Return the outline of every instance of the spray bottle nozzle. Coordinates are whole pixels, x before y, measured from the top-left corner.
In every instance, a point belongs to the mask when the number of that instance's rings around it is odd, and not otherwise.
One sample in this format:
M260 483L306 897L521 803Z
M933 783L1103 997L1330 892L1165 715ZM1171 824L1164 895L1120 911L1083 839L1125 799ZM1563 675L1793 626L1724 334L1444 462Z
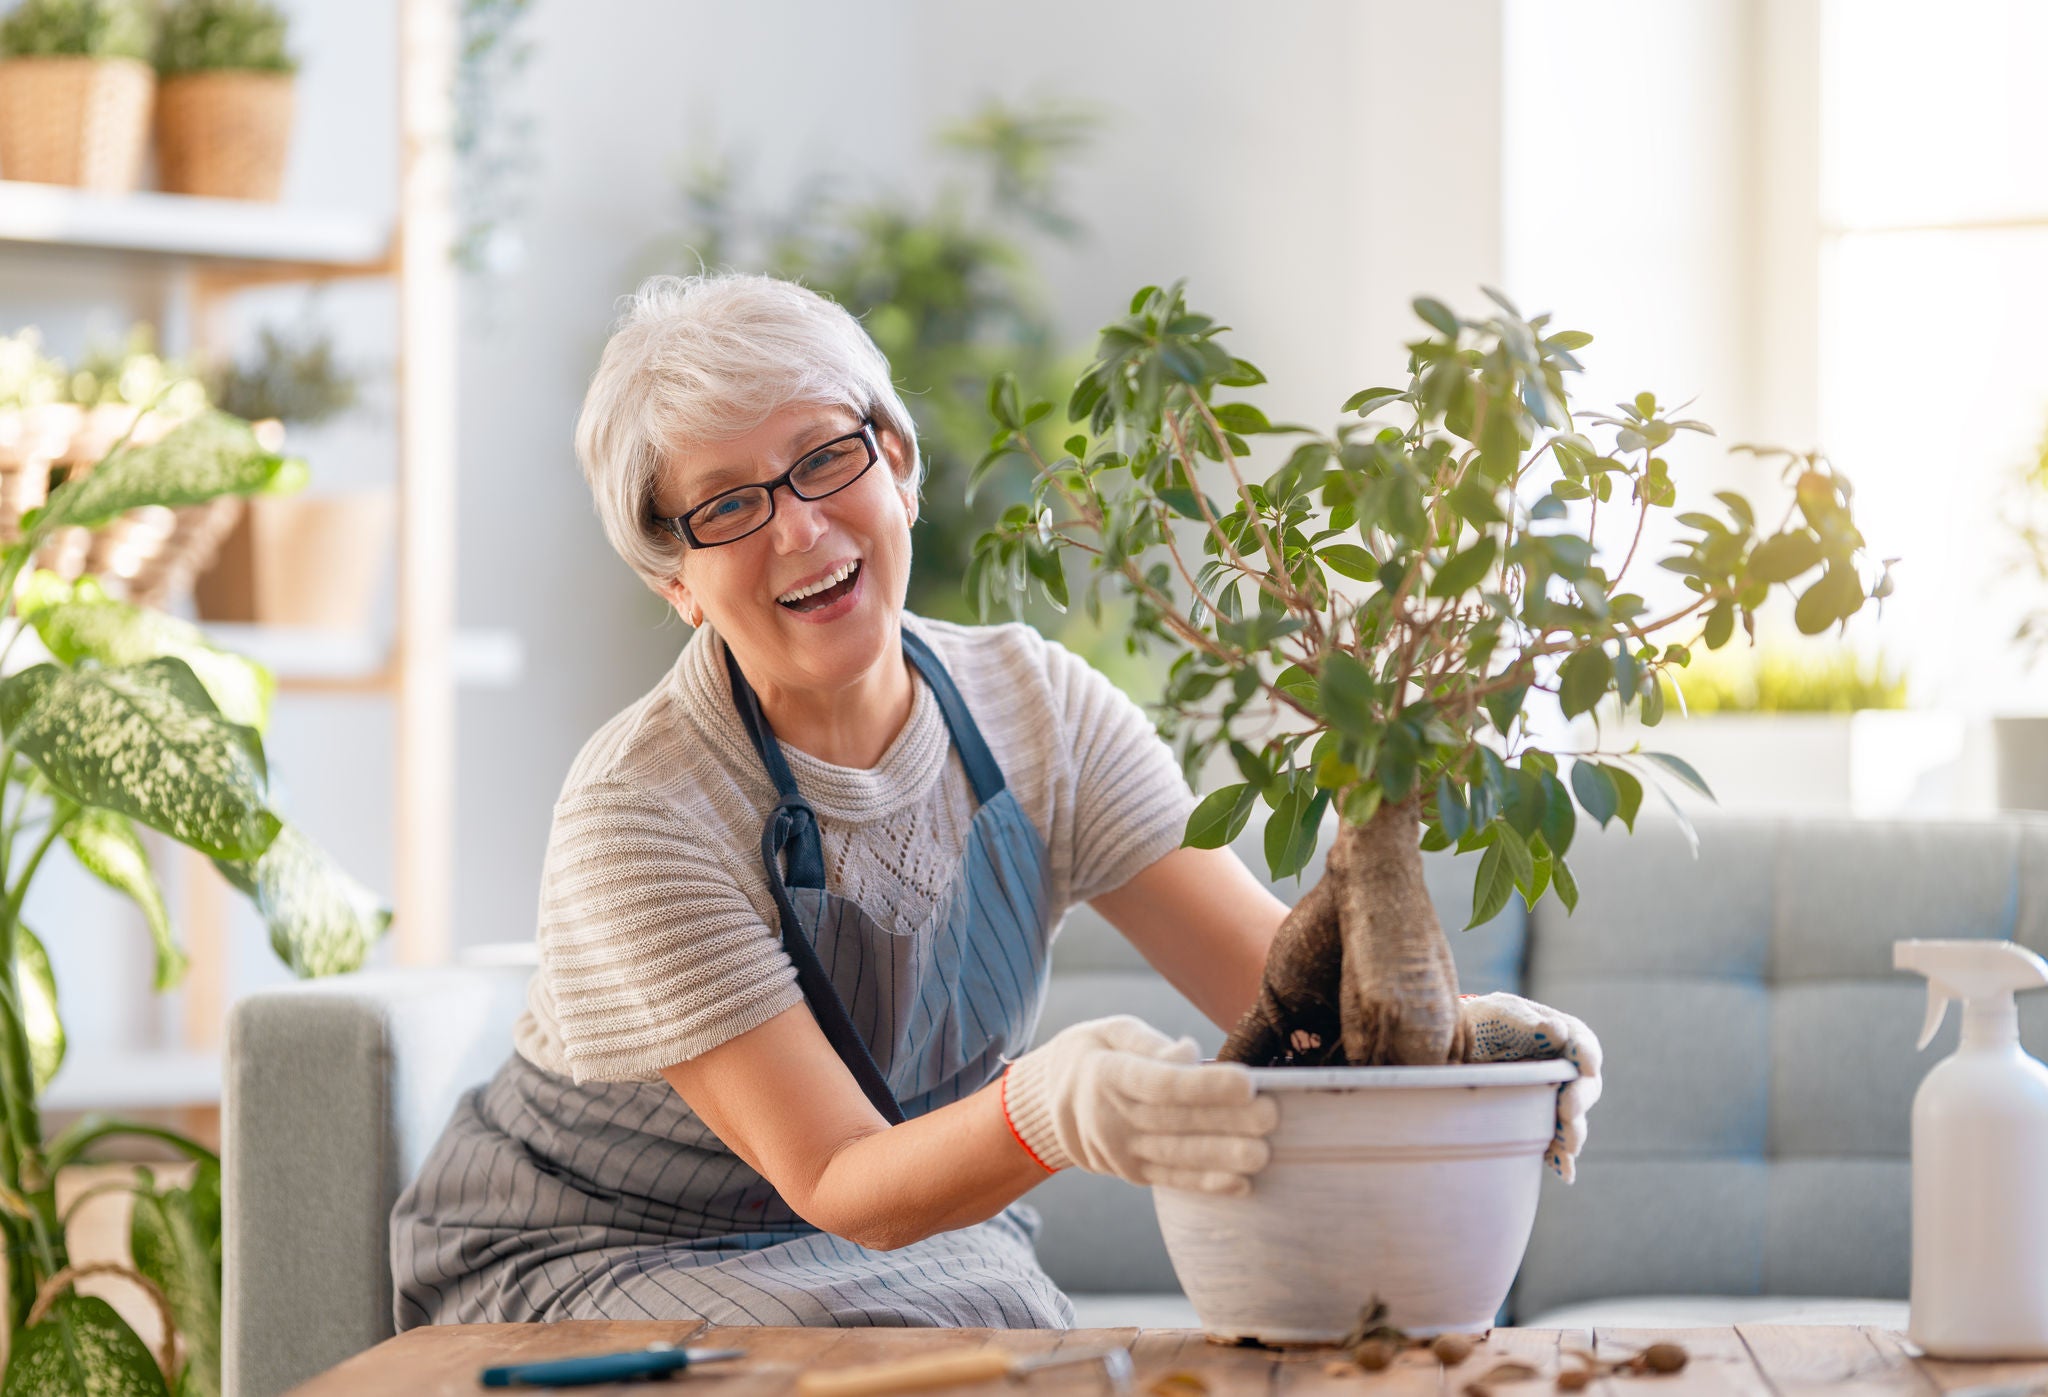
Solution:
M1961 999L1968 1005L2001 999L2009 1006L2016 991L2048 986L2048 960L2008 940L1901 940L1894 943L1894 968L1918 972L1927 978L1930 998L1916 1050L1925 1048L1939 1030L1950 1000Z

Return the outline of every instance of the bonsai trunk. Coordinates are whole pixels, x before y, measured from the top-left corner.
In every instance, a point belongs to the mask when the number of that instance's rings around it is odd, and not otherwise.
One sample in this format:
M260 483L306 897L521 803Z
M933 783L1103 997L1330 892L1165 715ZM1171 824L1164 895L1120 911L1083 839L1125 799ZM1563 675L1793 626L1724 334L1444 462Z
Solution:
M1258 999L1219 1052L1220 1059L1253 1065L1431 1065L1465 1061L1471 1045L1458 1011L1458 982L1451 953L1425 886L1420 847L1420 801L1414 797L1381 807L1365 826L1340 825L1323 876L1285 919L1270 951Z

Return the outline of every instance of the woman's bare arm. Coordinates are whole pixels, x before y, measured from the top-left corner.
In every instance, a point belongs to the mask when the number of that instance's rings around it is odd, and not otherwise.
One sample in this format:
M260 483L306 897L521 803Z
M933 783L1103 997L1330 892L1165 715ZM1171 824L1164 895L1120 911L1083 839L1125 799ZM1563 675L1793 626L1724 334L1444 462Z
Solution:
M893 1249L937 1233L987 1220L1047 1176L1015 1138L1002 1111L999 1083L893 1128L867 1099L805 1005L799 1005L697 1057L662 1070L661 1074L726 1145L766 1178L799 1215L823 1230L879 1250Z
M1090 904L1134 945L1143 956L1215 1023L1229 1031L1255 1002L1268 951L1288 909L1229 848L1205 849L1182 847L1157 860L1119 888L1094 898Z

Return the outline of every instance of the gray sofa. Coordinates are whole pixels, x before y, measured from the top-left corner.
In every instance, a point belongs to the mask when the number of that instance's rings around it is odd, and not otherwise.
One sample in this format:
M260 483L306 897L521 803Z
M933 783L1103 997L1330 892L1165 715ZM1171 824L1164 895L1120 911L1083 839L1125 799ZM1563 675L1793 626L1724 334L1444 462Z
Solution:
M1608 1081L1575 1187L1549 1179L1509 1311L1516 1323L1715 1323L1758 1318L1900 1322L1908 1272L1908 1125L1911 1094L1928 1064L1955 1045L1952 1023L1922 1057L1913 1052L1924 997L1920 982L1890 969L1890 942L1899 937L2009 937L2048 953L2048 821L1928 823L1718 821L1702 824L1696 860L1674 826L1647 821L1636 837L1585 829L1571 856L1584 897L1575 917L1550 902L1465 933L1472 863L1432 855L1428 873L1468 990L1515 989L1584 1017L1602 1034ZM267 1397L391 1333L386 1215L459 1096L504 1058L528 971L502 964L366 973L255 996L237 1006L231 1024L227 1088L226 1362L230 1397ZM1114 1181L1072 1172L1049 1179L1031 1198L1046 1219L1039 1252L1089 1324L1190 1322L1144 1196ZM1058 939L1042 1036L1078 1019L1129 1011L1213 1046L1221 1036L1088 910L1078 909ZM2037 1053L2048 1047L2048 1003L2033 995L2022 1005L2022 1039Z

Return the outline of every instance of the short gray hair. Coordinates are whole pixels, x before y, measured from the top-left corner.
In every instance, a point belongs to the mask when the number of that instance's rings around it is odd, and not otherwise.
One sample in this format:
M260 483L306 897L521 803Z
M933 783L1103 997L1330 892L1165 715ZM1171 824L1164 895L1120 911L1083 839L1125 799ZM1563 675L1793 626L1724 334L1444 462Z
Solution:
M655 590L675 576L687 547L654 520L654 498L662 466L673 451L744 435L782 407L798 402L847 407L894 433L907 449L909 474L904 487L914 492L922 476L915 427L891 381L889 363L854 316L841 306L798 284L762 275L720 272L682 277L664 274L644 280L615 324L584 400L575 435L576 450L606 534L618 554Z

